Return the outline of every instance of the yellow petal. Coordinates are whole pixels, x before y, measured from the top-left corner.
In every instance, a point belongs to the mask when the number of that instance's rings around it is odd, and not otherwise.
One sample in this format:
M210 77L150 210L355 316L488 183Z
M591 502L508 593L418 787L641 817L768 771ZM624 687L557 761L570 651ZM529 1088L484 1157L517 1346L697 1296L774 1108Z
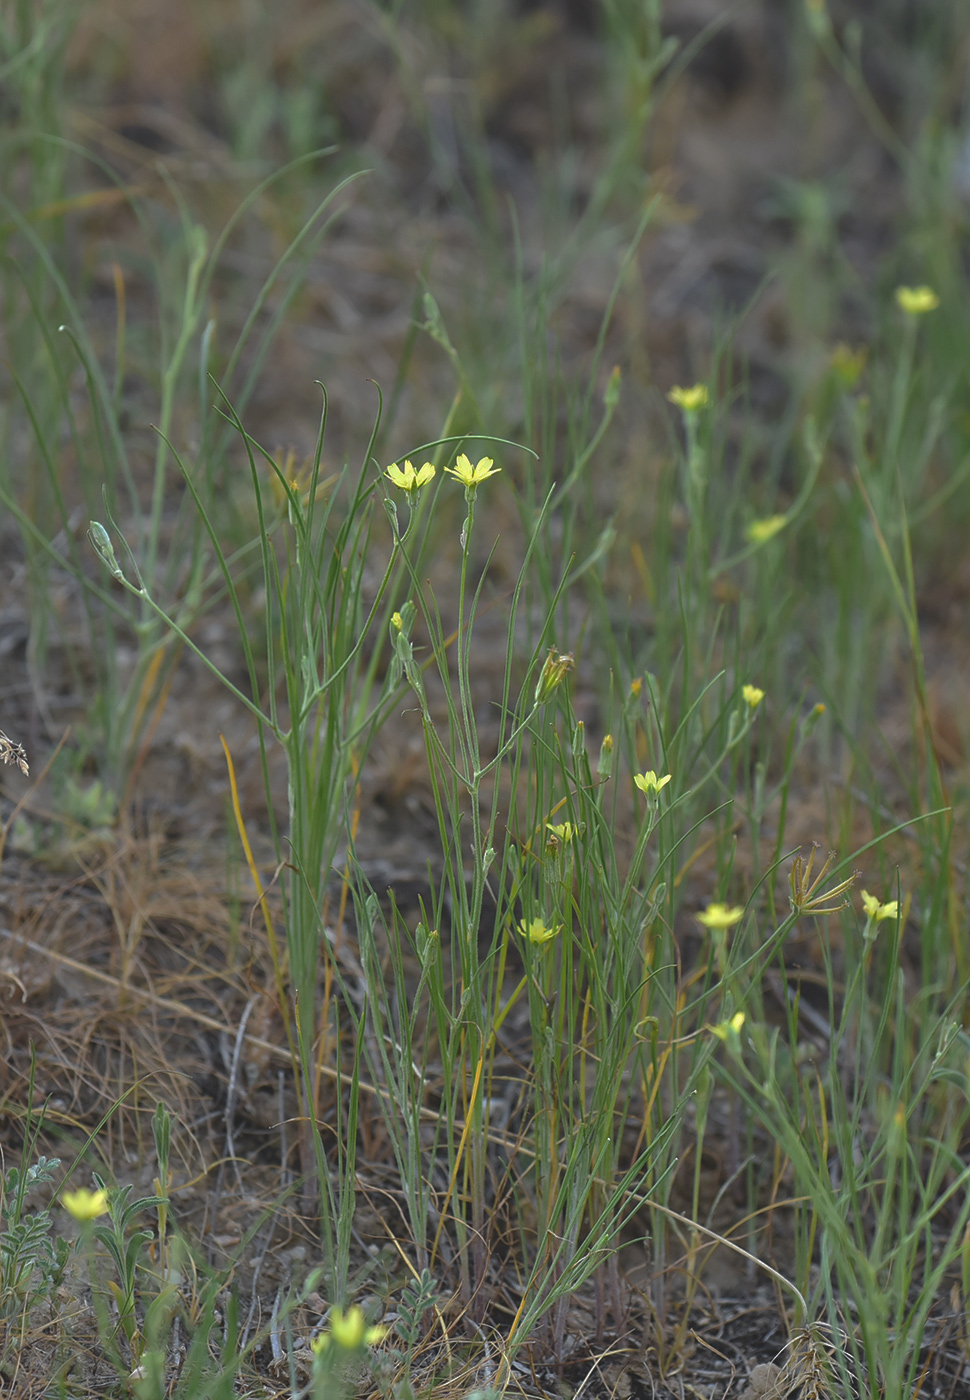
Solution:
M107 1194L103 1189L92 1192L84 1187L76 1191L64 1193L61 1199L64 1207L78 1221L90 1221L107 1213L109 1209Z

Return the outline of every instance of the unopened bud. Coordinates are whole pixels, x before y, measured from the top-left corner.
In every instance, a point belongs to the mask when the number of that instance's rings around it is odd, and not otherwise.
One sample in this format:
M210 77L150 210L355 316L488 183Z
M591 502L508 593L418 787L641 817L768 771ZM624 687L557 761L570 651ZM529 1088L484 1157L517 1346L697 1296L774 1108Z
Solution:
M604 402L607 410L614 410L619 401L621 385L621 369L617 364L612 370L604 394Z
M551 649L544 663L535 689L534 700L537 705L545 703L562 683L568 673L576 667L572 653L557 653L555 649Z

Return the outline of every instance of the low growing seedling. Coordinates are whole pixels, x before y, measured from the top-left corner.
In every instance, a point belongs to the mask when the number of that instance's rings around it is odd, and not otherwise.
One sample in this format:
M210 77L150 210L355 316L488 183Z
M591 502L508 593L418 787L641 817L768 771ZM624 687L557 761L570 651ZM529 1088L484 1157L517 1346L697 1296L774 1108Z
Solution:
M436 1308L438 1295L434 1280L429 1269L425 1268L405 1286L398 1302L398 1317L394 1329L406 1346L405 1375L409 1373L417 1349L427 1331L428 1324Z
M27 1168L12 1167L2 1176L2 1203L0 1207L0 1368L6 1362L33 1309L42 1302L53 1302L61 1285L71 1252L70 1242L56 1235L51 1236L51 1218L49 1205L32 1213L27 1206L28 1193L37 1186L53 1182L60 1160L41 1156Z

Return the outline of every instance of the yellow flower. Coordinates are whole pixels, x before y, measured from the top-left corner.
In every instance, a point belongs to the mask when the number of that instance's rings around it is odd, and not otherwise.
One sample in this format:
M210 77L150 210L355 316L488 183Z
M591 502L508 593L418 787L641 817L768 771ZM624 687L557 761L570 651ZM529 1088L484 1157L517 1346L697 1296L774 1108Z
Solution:
M65 1192L62 1197L62 1205L79 1222L91 1221L107 1213L109 1208L106 1190L100 1189L93 1192L85 1188L81 1188L74 1192Z
M457 478L468 489L474 489L491 475L498 473L502 469L494 467L492 458L484 457L473 467L468 457L464 454L459 454L454 468L449 467L444 469Z
M863 889L860 893L867 918L871 923L876 924L885 919L896 919L898 915L898 900L893 900L884 904L879 902L877 898Z
M693 413L708 403L709 393L707 385L698 383L690 387L673 386L666 396L668 400L680 408L687 414Z
M787 516L780 514L753 521L748 525L745 533L749 542L757 544L766 543L784 528L787 522Z
M744 1012L739 1011L728 1021L710 1027L711 1032L719 1039L726 1042L731 1038L737 1038L746 1018Z
M902 286L898 287L895 292L895 299L899 307L908 315L915 317L925 314L937 308L940 304L939 297L931 287L923 285L915 288Z
M391 620L391 625L397 632L401 632L403 625L403 620L402 615L399 611L395 611L392 615Z
M753 710L757 708L764 698L765 693L763 689L750 684L745 684L742 689L742 697L749 708Z
M370 1346L378 1344L386 1335L388 1329L378 1326L367 1327L362 1309L354 1304L345 1314L341 1308L334 1306L330 1314L330 1331L319 1335L311 1341L311 1348L318 1356L332 1344L345 1351L356 1351L363 1345Z
M726 930L741 920L745 912L742 906L728 906L722 903L715 902L708 905L704 911L696 915L697 920L706 927L713 930Z
M671 780L671 775L667 774L660 779L653 770L649 770L642 774L634 775L634 781L636 785L645 795L656 794Z
M433 479L436 473L436 469L433 463L427 461L418 471L414 468L410 460L406 460L403 469L396 464L391 464L386 470L385 474L394 485L410 494L415 492Z
M552 833L552 836L563 843L569 843L573 838L575 831L573 824L569 822L559 824L546 823L547 830Z
M551 928L546 926L542 919L534 919L530 921L523 919L518 923L518 930L521 936L537 946L547 943L556 937L561 930L561 925L557 925Z

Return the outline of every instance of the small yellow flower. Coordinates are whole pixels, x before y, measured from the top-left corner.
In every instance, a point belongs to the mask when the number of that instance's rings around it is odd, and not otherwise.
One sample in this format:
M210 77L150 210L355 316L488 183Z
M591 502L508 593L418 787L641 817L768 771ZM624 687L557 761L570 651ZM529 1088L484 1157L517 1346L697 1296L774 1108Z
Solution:
M546 829L559 841L565 844L571 842L575 833L575 829L572 823L566 822L561 824L546 823Z
M873 924L877 924L885 919L896 919L898 915L898 900L893 900L883 904L877 898L863 889L860 893L867 919Z
M780 514L752 521L748 526L745 533L749 542L756 544L766 543L783 529L787 522L787 516Z
M379 1326L367 1327L362 1309L355 1305L347 1310L346 1314L337 1306L332 1307L330 1315L330 1331L319 1335L311 1343L312 1350L319 1355L332 1343L340 1349L346 1351L357 1351L362 1345L369 1346L378 1344L387 1335L387 1329Z
M711 930L726 930L741 920L745 912L743 906L728 906L722 903L715 902L708 905L706 909L695 916L700 923Z
M467 455L459 454L454 468L449 467L444 470L456 477L468 489L474 489L492 475L498 473L501 469L494 466L492 458L484 457L473 467Z
M392 615L391 620L392 627L399 633L403 627L403 620L402 615L399 611L395 611Z
M542 919L534 919L530 921L523 919L518 923L518 931L522 937L535 945L541 945L549 942L556 937L561 930L561 925L547 927Z
M436 473L436 469L433 463L427 461L418 471L414 468L410 460L406 460L403 469L396 464L392 464L386 469L385 474L394 485L411 495L433 479Z
M649 770L642 774L634 775L634 781L637 787L648 797L651 793L658 794L665 785L671 781L671 775L667 774L659 779L654 770Z
M93 1192L85 1188L81 1188L76 1191L64 1193L61 1199L65 1209L79 1222L91 1221L107 1213L109 1208L106 1190L100 1189Z
M692 414L708 403L709 399L709 392L706 385L698 383L690 387L675 386L665 395L669 401L677 406L686 414Z
M931 287L923 285L915 288L903 286L898 287L895 292L895 299L898 305L906 314L914 317L923 315L937 308L940 303L939 297Z
M710 1027L711 1032L719 1039L725 1042L732 1038L737 1038L745 1022L746 1017L744 1012L739 1011L729 1020Z
M813 716L820 717L826 712L826 705L822 702L817 702L813 707L811 713Z
M750 684L745 684L742 689L742 698L752 711L757 708L764 698L765 693L763 689Z

